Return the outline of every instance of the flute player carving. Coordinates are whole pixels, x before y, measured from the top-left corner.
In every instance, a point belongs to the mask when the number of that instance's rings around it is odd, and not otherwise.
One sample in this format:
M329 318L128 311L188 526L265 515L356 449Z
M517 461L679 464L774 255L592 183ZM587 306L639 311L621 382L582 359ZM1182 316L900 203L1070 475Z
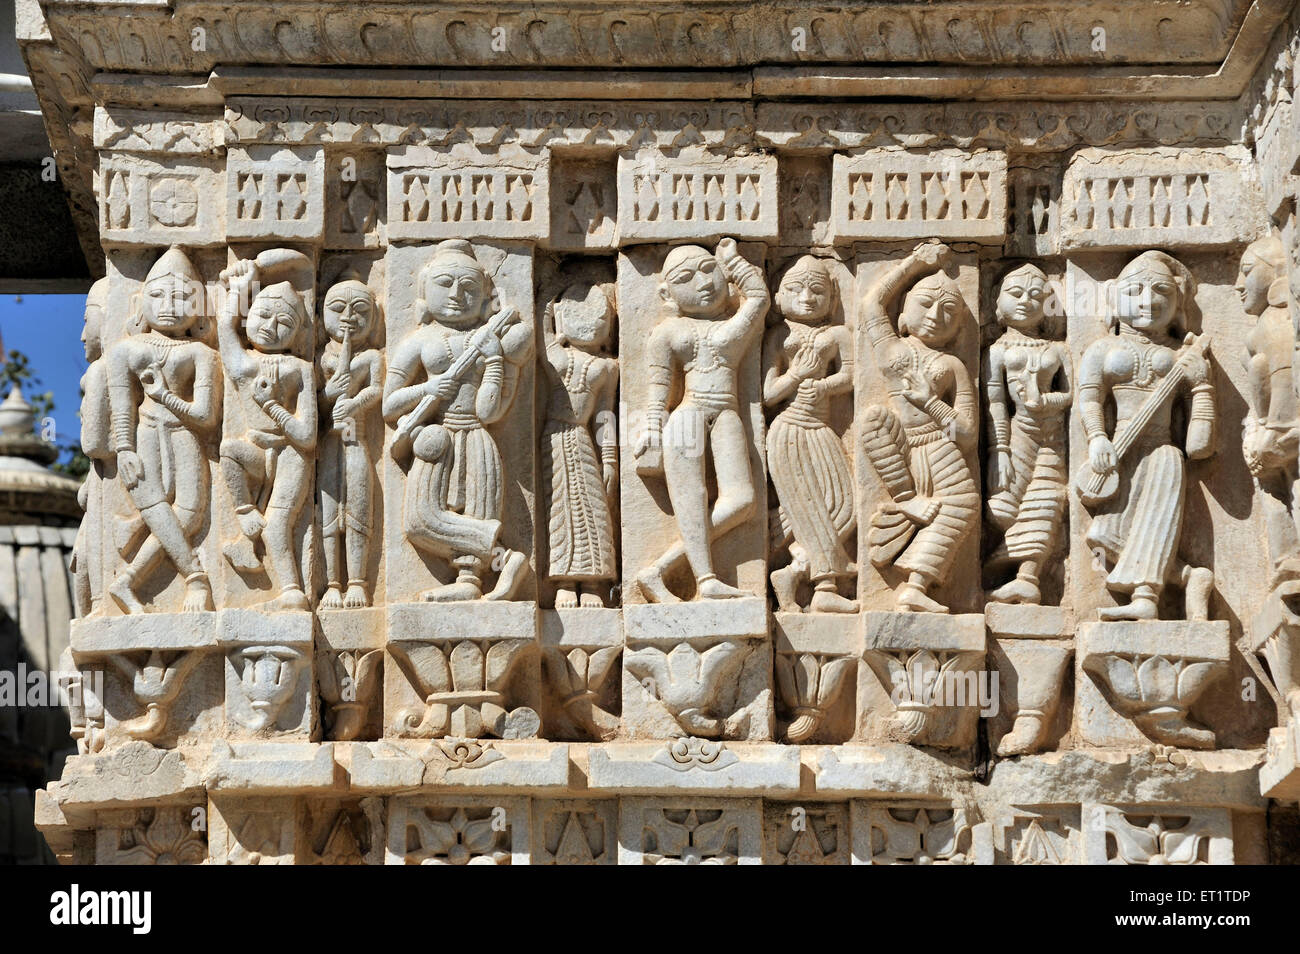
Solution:
M415 303L422 325L397 345L387 375L382 406L385 419L397 426L391 453L400 461L413 454L406 484L403 523L407 538L418 548L450 562L457 572L457 579L424 592L423 599L440 602L483 598L483 578L495 562L500 568L496 585L486 596L493 600L510 600L526 575L527 557L508 548L494 560L502 528L505 478L500 450L486 427L502 419L513 403L522 364L533 355L532 323L522 321L517 311L499 302L492 282L467 241L449 240L440 243L419 276L422 299Z
M733 238L719 241L716 254L696 245L674 247L665 257L659 290L665 314L653 331L648 348L650 379L646 430L638 436L633 448L640 476L663 475L681 536L653 564L640 572L636 580L649 602L678 602L664 579L685 559L694 575L696 596L703 599L744 597L751 594L721 581L715 572L711 544L752 515L756 499L747 436L739 411L738 373L745 356L752 351L771 300L760 269L741 257ZM710 510L706 477L706 453L701 438L713 463L717 486L716 498ZM679 404L667 411L674 384L684 389ZM732 284L740 291L739 305L733 302Z
M1088 460L1076 475L1075 487L1086 506L1104 509L1095 516L1085 536L1089 546L1112 561L1106 587L1129 596L1129 603L1100 610L1103 620L1157 620L1160 594L1170 581L1184 585L1186 618L1205 621L1214 577L1209 569L1186 564L1177 557L1185 512L1186 476L1183 452L1175 442L1173 412L1176 393L1190 391L1190 404L1184 445L1188 459L1202 459L1213 454L1216 409L1208 359L1209 343L1207 336L1175 336L1194 301L1195 281L1188 268L1164 252L1147 251L1128 263L1116 280L1115 309L1118 331L1092 344L1085 353L1081 364L1078 403L1088 441ZM1113 433L1106 433L1105 402L1113 401L1116 421Z

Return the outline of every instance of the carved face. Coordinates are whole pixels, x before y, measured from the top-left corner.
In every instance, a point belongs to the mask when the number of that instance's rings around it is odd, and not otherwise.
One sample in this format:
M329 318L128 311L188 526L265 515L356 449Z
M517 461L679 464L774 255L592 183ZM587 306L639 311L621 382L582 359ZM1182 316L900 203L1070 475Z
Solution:
M323 311L323 318L327 334L335 341L341 341L345 332L349 333L354 346L362 344L368 339L372 325L375 308L374 296L364 284L358 281L348 280L332 286L326 295Z
M1253 315L1261 315L1269 305L1269 290L1276 277L1276 272L1273 264L1260 255L1258 249L1253 245L1248 247L1242 257L1235 285L1235 289L1247 313Z
M194 325L200 313L203 298L201 286L181 275L168 273L148 280L144 286L141 297L141 310L144 323L151 330L171 336L181 336Z
M568 341L583 348L597 348L605 344L608 339L612 314L608 298L599 287L584 288L577 286L565 290L555 306L556 331Z
M1178 287L1174 276L1167 267L1155 262L1147 262L1140 269L1122 271L1116 286L1116 317L1123 323L1149 336L1167 331L1176 318L1180 302Z
M722 315L728 303L728 280L717 258L705 249L695 246L686 246L673 249L665 260L660 292L662 298L675 306L679 314L692 318L715 319Z
M480 320L483 316L487 298L487 282L482 271L468 264L450 262L428 273L423 291L428 315L434 320L453 326L469 324Z
M951 341L958 328L958 320L965 310L965 305L954 284L942 274L935 274L921 280L907 294L898 322L900 331L917 338L928 347L939 348Z
M250 308L246 325L246 333L249 341L257 350L267 353L286 352L292 345L300 326L300 315L286 297L276 294L270 294L265 290L256 296Z
M1005 326L1027 331L1035 330L1041 325L1044 315L1044 305L1050 293L1049 285L1042 275L1027 269L1019 269L1007 276L1003 281L996 304L998 318Z
M88 303L85 309L83 327L81 335L86 361L91 364L102 356L102 342L101 338L102 318L102 308L97 304Z
M834 303L833 295L834 287L826 268L820 261L810 256L806 256L795 263L783 276L776 295L776 304L782 315L788 319L808 324L815 324L824 321L833 309Z

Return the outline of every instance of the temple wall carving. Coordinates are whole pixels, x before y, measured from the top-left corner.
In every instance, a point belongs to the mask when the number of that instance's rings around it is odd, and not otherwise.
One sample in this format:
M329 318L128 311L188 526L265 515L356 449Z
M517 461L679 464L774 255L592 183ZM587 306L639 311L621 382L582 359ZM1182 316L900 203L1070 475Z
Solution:
M289 43L250 10L231 23L183 3L212 41L184 70L222 76L189 100L171 87L148 104L132 85L63 91L92 190L105 276L98 368L85 408L107 410L79 558L90 575L68 667L104 673L105 694L79 711L80 751L37 806L47 834L66 857L95 862L488 863L1242 863L1266 858L1265 806L1300 795L1300 542L1297 509L1295 157L1290 23L1238 97L873 102L838 94L798 103L748 93L640 102L543 91L518 100L428 95L362 69L354 92L269 77L263 93L232 66L275 33L284 63L322 64L357 25L343 15ZM128 38L67 11L28 55L126 70ZM476 36L395 15L376 65L417 65L448 44L471 65L489 64ZM573 43L572 65L602 66L610 51L556 17L510 48L511 66L533 63L529 47ZM1004 27L954 24L948 41L903 60L999 59ZM1081 28L1062 5L1049 62L1074 62ZM624 25L601 30L629 65L647 65ZM835 15L821 37L826 54L863 36ZM150 41L188 49L179 18ZM742 16L747 44L766 50L772 37ZM890 60L909 49L904 31L884 30ZM665 52L687 74L700 65L670 43ZM787 61L743 48L737 62Z

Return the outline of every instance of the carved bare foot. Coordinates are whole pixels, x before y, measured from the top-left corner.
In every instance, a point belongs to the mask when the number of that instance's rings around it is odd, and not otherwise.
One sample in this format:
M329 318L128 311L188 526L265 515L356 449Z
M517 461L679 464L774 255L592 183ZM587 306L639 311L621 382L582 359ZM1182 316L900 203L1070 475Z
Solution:
M144 612L144 607L132 591L131 586L131 580L129 576L123 575L114 580L108 588L108 593L126 614L135 614Z
M928 596L921 587L910 582L905 582L896 589L896 608L902 612L925 612L945 614L949 612L949 608Z
M318 607L321 610L337 610L343 608L343 600L339 585L331 583L319 602Z
M798 576L793 566L789 566L773 571L770 575L770 580L779 610L783 612L801 612L801 608L797 602L796 596L798 581Z
M563 587L557 589L555 597L555 609L571 609L578 606L579 598L576 588Z
M1214 574L1210 569L1202 567L1189 567L1183 569L1182 580L1184 588L1185 614L1188 620L1204 621L1209 619L1209 602L1214 583Z
M701 599L720 599L739 598L751 595L746 591L726 584L715 577L707 577L698 581L697 592Z
M254 543L249 537L242 535L227 543L223 548L224 555L234 568L238 570L250 571L258 569L261 563L256 554Z
M928 525L936 519L941 508L940 503L930 498L917 496L907 501L894 504L893 508L918 525Z
M810 611L817 613L855 613L858 608L858 602L842 596L832 589L816 589L810 603Z
M1017 716L1011 731L1004 735L998 746L997 753L1001 758L1026 754L1036 751L1043 726L1042 714L1037 712L1021 712Z
M527 574L528 565L526 556L522 553L517 551L509 551L498 577L496 586L486 595L486 599L495 601L511 599Z
M210 586L207 576L202 573L196 573L186 580L186 588L182 608L184 612L197 612L210 611L214 609Z
M604 601L600 594L589 589L584 589L580 592L579 601L580 608L604 608Z
M279 595L260 604L264 610L268 612L297 611L310 611L309 601L303 591L295 586L286 589Z
M363 581L350 581L343 602L343 607L349 609L364 608L370 605L370 599Z
M681 600L669 590L657 566L651 566L637 575L637 583L648 602L655 603L677 603Z
M431 602L454 602L479 599L482 595L481 587L476 582L465 580L459 580L453 583L437 586L421 594L421 600Z
M990 602L1037 604L1041 603L1041 592L1039 587L1034 581L1019 577L992 592L989 596Z

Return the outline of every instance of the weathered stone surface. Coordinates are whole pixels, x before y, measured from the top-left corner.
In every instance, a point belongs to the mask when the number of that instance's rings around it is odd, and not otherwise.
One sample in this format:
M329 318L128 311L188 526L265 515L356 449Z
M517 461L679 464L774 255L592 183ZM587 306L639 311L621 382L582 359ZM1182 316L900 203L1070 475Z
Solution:
M36 816L63 857L100 863L921 864L1243 863L1265 857L1268 801L1295 800L1298 786L1300 520L1294 367L1297 254L1294 42L1300 21L1280 3L1047 4L1030 16L977 0L806 11L769 4L622 8L576 14L547 0L484 12L422 3L330 9L320 0L187 3L23 3L20 33L76 219L107 257L87 310L82 446L92 463L75 550L68 711L79 751L37 802ZM37 538L17 533L0 566L0 608L14 616L24 575L64 582Z

